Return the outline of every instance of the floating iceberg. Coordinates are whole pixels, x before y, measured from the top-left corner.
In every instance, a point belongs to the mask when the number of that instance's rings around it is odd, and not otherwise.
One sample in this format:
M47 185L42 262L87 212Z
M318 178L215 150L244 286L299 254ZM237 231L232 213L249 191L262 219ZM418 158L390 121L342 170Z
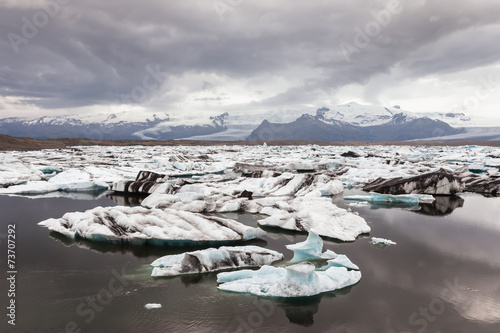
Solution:
M363 195L356 195L344 196L345 201L346 200L365 201L369 202L386 203L432 203L435 199L432 195L414 194L407 194L397 195L383 194L372 192L371 191L369 196Z
M395 195L402 194L426 194L449 195L462 191L463 187L459 179L457 179L453 173L444 169L440 169L437 171L408 178L404 178L400 177L389 179L380 178L364 186L363 190Z
M324 271L315 271L315 265L306 262L293 265L285 268L281 267L265 266L256 271L248 270L220 273L217 276L217 281L221 284L217 287L222 290L243 293L250 293L258 296L277 297L303 297L316 295L322 293L344 288L357 283L361 278L361 272L357 271L350 271L343 267L331 267Z
M182 244L193 242L215 242L245 240L253 239L265 235L264 231L258 228L249 227L234 220L169 209L164 210L156 209L148 209L141 207L99 207L83 212L66 213L62 218L45 220L37 224L71 238L80 238L98 241L119 242L129 242L135 244L151 243L156 244L167 244L171 242Z
M329 198L319 197L300 197L294 199L288 203L280 210L275 209L263 210L260 213L272 215L264 219L259 220L259 225L278 227L289 230L302 231L312 231L318 235L338 239L344 241L354 241L358 235L365 233L369 233L371 229L363 218L359 216L338 207Z
M386 239L382 238L373 237L371 238L372 244L377 245L385 246L392 245L396 245L397 243L391 240Z
M0 194L33 194L46 193L58 191L73 192L78 192L91 191L101 189L107 189L108 185L104 182L99 182L93 181L88 173L83 171L74 169L75 170L68 170L60 173L46 181L30 181L25 184L11 186L7 188L0 189Z
M299 262L308 260L321 259L333 259L337 257L336 253L330 250L325 251L327 252L322 253L323 241L318 235L311 231L309 231L309 235L306 241L294 244L286 245L286 248L293 251L294 255L290 262Z
M158 303L149 303L145 305L144 304L144 308L149 309L147 310L153 309L162 308L162 305Z
M153 267L152 276L171 276L187 274L194 274L246 267L257 267L265 265L270 265L273 261L283 260L283 254L275 251L256 246L239 246L235 247L221 247L218 249L212 248L198 251L188 252L182 254L165 256L154 261L151 265Z
M148 171L140 171L137 176L135 180L120 180L113 183L110 189L117 192L129 193L133 193L146 194L152 193L161 185L166 181L165 175L152 172Z
M344 267L351 270L359 270L359 267L353 263L351 261L348 257L342 254L341 254L336 257L330 260L328 260L328 265L324 268L325 270L331 267Z

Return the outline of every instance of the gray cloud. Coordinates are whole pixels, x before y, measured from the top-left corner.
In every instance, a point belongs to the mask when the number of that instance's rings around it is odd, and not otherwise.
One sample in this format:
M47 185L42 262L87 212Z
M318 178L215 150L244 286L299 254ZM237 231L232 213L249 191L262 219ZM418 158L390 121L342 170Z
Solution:
M401 1L401 13L392 15L390 21L361 48L355 45L356 27L364 31L374 22L372 11L379 12L391 1L293 1L276 0L206 1L201 0L181 1L102 1L71 1L66 5L61 5L57 13L26 43L19 43L17 54L9 41L9 32L22 36L23 16L33 23L33 16L42 10L34 5L0 4L0 96L21 98L24 103L48 109L112 104L141 84L147 74L146 66L159 66L165 77L164 85L150 94L168 94L176 88L170 79L193 73L203 76L214 73L229 80L251 80L256 77L282 78L293 83L282 92L255 103L265 107L310 104L323 95L330 95L344 86L353 83L365 84L372 78L397 66L407 79L438 73L451 73L496 63L500 57L500 3L495 0L483 1L479 3L463 0L425 1ZM348 63L340 46L342 42L358 48ZM165 108L181 99L181 94L166 100ZM202 80L191 88L202 90Z

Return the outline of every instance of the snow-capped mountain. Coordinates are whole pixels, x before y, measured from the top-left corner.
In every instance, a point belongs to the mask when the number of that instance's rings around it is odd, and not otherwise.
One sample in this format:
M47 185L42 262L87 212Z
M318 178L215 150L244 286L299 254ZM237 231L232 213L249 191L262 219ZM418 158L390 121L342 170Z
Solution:
M261 132L267 126L276 129L288 124L292 126L314 126L296 129L288 139L299 139L298 133L302 133L302 138L307 137L311 140L315 140L312 135L317 130L316 136L321 136L325 140L341 140L368 141L379 140L383 141L421 139L432 137L448 137L459 138L463 133L467 133L467 139L484 133L500 136L500 131L491 127L500 127L500 119L484 119L462 113L415 113L403 110L399 106L387 107L375 105L363 105L352 102L342 105L313 109L277 110L266 112L235 111L218 114L177 114L133 112L104 113L33 118L31 119L15 117L0 119L0 134L38 138L77 138L110 139L154 139L158 140L175 139L218 140L241 140L260 137L264 139ZM489 127L487 131L470 129L478 126ZM311 135L305 135L306 131L311 131ZM275 139L280 139L282 135L277 135ZM375 133L380 130L383 136ZM329 132L337 134L325 135ZM322 130L327 131L320 135Z

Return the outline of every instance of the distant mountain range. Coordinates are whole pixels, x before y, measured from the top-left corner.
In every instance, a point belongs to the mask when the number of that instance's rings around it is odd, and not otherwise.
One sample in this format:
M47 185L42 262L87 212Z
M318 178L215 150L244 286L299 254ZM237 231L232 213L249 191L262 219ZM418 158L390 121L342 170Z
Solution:
M109 114L72 115L31 119L18 117L0 118L0 134L43 139L50 138L77 138L133 140L137 139L150 140L186 139L205 140L305 140L385 142L437 138L462 139L460 138L496 140L500 139L500 120L472 117L462 113L414 113L402 110L399 106L390 107L363 105L352 102L330 108L323 107L316 110L290 110L265 113L240 112L224 113L216 115L174 116L167 114L155 114L123 112ZM485 125L486 129L478 128Z

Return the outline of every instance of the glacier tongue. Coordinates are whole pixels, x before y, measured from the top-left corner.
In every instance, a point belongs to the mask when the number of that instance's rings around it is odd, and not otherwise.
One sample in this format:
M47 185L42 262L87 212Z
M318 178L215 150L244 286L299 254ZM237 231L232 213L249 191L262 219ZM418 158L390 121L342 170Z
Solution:
M249 227L233 220L187 212L172 210L148 209L141 207L98 207L84 212L67 213L60 219L49 219L38 223L39 225L72 238L80 238L98 241L121 242L128 242L136 244L152 243L157 244L167 244L171 242L214 242L244 240L253 239L265 235L264 231L258 228Z
M228 269L247 267L256 267L266 265L270 265L273 261L283 260L283 254L275 251L256 246L237 246L235 247L221 247L218 249L213 248L176 255L171 255L162 257L154 261L151 265L153 267L152 276L171 276L187 274L193 274L218 271Z
M350 271L343 267L331 267L324 271L315 271L315 267L312 263L305 262L286 267L287 268L280 267L264 266L257 271L247 270L232 272L219 273L216 280L221 284L217 287L222 290L243 293L250 293L258 296L275 297L305 297L344 288L357 283L361 278L361 272L357 271Z

